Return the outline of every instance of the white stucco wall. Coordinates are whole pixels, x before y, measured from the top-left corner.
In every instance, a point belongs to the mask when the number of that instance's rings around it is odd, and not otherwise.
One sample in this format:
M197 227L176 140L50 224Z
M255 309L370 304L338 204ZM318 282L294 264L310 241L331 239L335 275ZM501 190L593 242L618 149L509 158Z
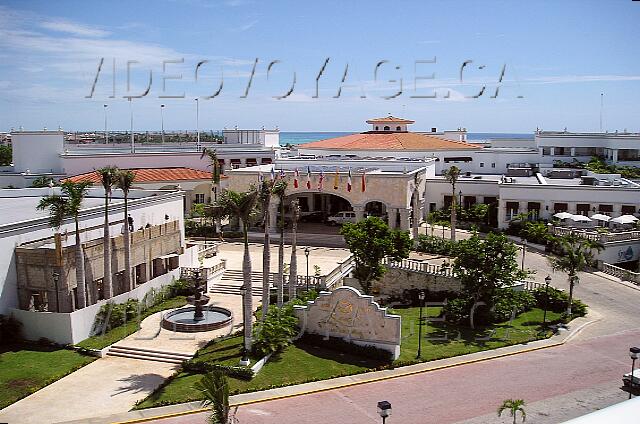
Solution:
M25 172L28 170L33 173L42 172L57 172L61 170L62 166L59 154L63 149L63 133L55 131L42 131L38 132L26 131L12 133L12 143L14 167L16 172Z

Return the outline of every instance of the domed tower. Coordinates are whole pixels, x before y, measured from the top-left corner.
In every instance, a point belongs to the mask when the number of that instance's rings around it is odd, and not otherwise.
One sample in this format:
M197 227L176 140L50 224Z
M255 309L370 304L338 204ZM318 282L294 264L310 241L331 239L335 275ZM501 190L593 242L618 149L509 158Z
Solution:
M396 117L389 115L390 116L379 118L372 119L365 121L372 126L371 132L407 132L407 126L414 123L415 121Z

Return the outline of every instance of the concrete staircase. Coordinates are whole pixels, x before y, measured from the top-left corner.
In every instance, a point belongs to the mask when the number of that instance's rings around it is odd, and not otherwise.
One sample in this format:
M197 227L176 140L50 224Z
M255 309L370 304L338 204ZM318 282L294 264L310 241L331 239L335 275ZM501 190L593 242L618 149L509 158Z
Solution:
M243 272L240 270L226 269L218 282L211 284L208 292L213 293L239 295L241 294L240 289L243 282ZM257 296L261 296L263 291L262 288L262 272L251 272L252 295ZM270 284L272 287L274 283L275 273L271 273L269 277Z
M181 364L182 362L193 358L193 355L185 353L163 351L161 350L140 348L118 345L112 345L107 352L107 356L114 356L134 359L177 364Z

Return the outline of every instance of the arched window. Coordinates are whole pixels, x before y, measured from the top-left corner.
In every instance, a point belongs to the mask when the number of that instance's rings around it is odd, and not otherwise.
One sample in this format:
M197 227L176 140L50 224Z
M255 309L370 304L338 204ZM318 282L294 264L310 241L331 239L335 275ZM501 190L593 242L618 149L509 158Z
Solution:
M396 131L400 131L401 129L400 125L399 127L398 125L396 128Z
M375 129L376 131L380 129L379 128L378 126L375 126Z
M385 131L389 131L390 129L390 127L389 126L385 126L384 129Z

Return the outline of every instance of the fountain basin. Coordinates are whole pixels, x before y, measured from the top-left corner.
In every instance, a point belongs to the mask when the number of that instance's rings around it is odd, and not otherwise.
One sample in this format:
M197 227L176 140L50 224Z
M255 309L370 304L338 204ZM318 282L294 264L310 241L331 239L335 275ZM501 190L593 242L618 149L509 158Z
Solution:
M162 320L162 328L172 331L183 332L200 332L209 331L221 328L231 323L233 316L230 310L216 306L210 305L208 306L203 306L202 309L204 315L202 320L194 320L195 307L193 306L180 308L165 314Z

